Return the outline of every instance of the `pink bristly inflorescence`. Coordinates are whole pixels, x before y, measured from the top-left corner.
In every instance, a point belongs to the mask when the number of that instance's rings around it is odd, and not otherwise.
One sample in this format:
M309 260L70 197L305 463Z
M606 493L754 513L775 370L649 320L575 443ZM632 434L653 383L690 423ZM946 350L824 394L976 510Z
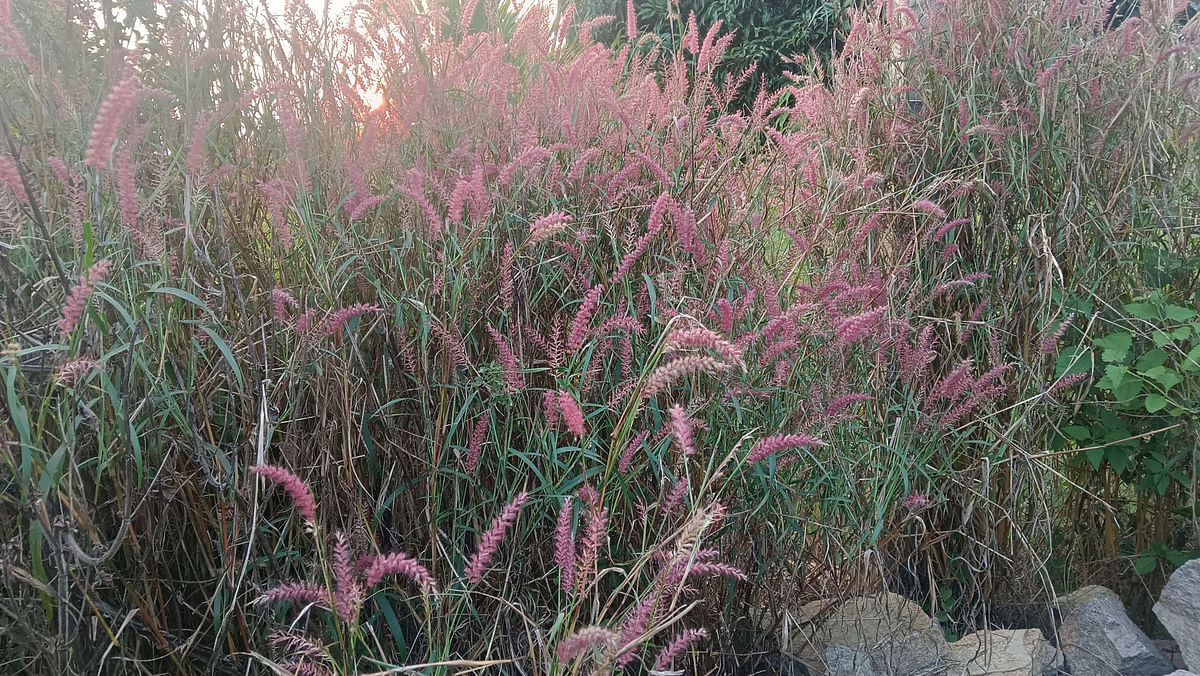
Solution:
M489 323L487 329L497 349L499 360L504 369L505 391L512 393L520 392L524 384L519 363L517 358L506 339Z
M59 367L56 373L56 381L59 385L66 386L71 386L77 382L90 372L103 368L102 364L95 360L83 358L78 358L66 362Z
M569 392L563 391L558 391L558 407L565 425L570 432L576 436L581 438L586 435L586 429L584 416L580 407L573 396Z
M649 431L643 431L629 440L618 462L618 469L620 473L624 474L628 472L633 463L636 452L641 446L644 441L649 435Z
M477 467L482 446L485 441L490 421L490 410L479 417L473 426L469 437L466 456L464 462L464 469L468 475L473 475Z
M110 150L117 136L119 128L124 120L133 109L138 99L138 91L140 87L140 81L135 73L128 69L122 71L122 79L113 85L101 103L90 134L84 161L89 167L104 168L107 163Z
M669 427L679 451L685 456L691 456L695 454L696 450L693 442L691 422L682 406L677 404L670 407L669 412Z
M483 536L476 551L467 564L466 571L467 579L473 584L478 584L486 571L499 547L505 533L514 522L519 514L522 507L528 499L528 493L521 492L509 503L505 506L493 521L490 528Z
M581 348L588 335L589 323L592 317L598 308L600 296L603 290L603 284L594 286L588 291L575 316L571 323L567 343L567 351L573 354Z
M574 588L575 578L576 544L572 529L572 517L573 499L569 496L564 499L558 518L555 537L555 560L560 568L561 589L569 594Z
M328 590L324 587L315 584L298 582L284 584L265 591L256 599L256 603L266 603L282 601L289 601L303 603L326 603L329 599Z
M563 212L553 212L535 220L530 227L529 244L536 244L552 238L565 231L571 221L571 217Z
M399 552L375 557L365 571L365 583L367 588L371 588L377 585L384 577L398 574L408 578L414 582L425 595L438 595L438 586L429 571L415 559Z
M824 442L805 434L785 434L762 438L756 443L747 457L747 463L752 464L780 451L795 448L824 445Z
M583 654L588 650L597 646L609 646L615 644L618 638L615 631L599 626L583 627L562 640L558 645L556 652L559 662L568 663Z
M311 491L305 482L288 470L282 467L271 465L257 465L250 468L251 472L279 484L292 498L298 511L309 523L315 523L316 511L316 501Z
M654 671L666 671L670 669L673 661L687 649L691 644L708 637L708 633L704 628L684 630L675 636L668 644L659 655L654 665Z
M351 562L349 540L345 533L339 531L334 535L333 564L335 583L335 591L333 595L334 610L342 621L349 626L356 623L361 605L363 601L363 591Z
M331 336L339 333L346 323L353 318L362 315L372 313L380 313L383 311L381 307L369 304L357 304L340 309L327 319L322 328L321 333L326 336Z
M282 322L286 321L290 318L289 308L295 309L299 307L299 303L290 293L278 286L275 286L272 291L272 301L275 320Z
M101 260L93 265L81 276L80 280L71 290L66 302L61 310L61 314L58 324L59 333L65 339L74 329L85 311L88 300L96 287L108 274L111 264L109 260Z
M0 150L0 184L7 186L14 196L22 203L27 203L29 199L23 184L17 164L11 156L6 152Z

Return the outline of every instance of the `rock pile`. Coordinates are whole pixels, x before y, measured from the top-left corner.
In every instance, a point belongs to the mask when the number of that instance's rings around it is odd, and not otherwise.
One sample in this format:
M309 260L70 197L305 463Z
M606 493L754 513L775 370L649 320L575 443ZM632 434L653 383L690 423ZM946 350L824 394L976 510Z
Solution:
M784 653L803 662L810 673L831 676L1053 676L1065 673L1080 676L1196 676L1200 668L1200 559L1180 567L1171 577L1153 610L1174 641L1153 641L1130 620L1119 598L1110 590L1097 586L1085 587L1056 601L1061 622L1056 643L1037 629L986 629L948 644L941 626L912 601L892 592L855 598L843 602L815 601L800 608L790 619L783 647Z

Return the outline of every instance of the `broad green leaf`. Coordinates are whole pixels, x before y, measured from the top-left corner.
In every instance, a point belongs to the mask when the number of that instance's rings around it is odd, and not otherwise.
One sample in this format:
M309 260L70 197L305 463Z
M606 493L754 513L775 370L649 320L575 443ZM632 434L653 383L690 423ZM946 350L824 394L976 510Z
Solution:
M1124 383L1128 374L1128 367L1117 365L1110 365L1106 367L1105 375L1097 385L1103 389L1114 391Z
M1085 457L1095 470L1099 470L1101 464L1104 459L1104 448L1092 448L1085 451Z
M1130 449L1122 445L1110 446L1105 449L1105 458L1118 476L1123 475L1130 462Z
M1158 366L1144 371L1144 375L1156 381L1163 386L1164 390L1168 391L1176 385L1182 382L1183 378L1174 370L1163 366Z
M1133 316L1142 319L1158 319L1158 309L1155 305L1147 303L1131 303L1124 305L1124 309Z
M1143 386L1143 381L1135 378L1133 379L1128 379L1119 386L1113 389L1113 396L1119 401L1123 402L1131 400L1142 392Z
M1091 433L1087 427L1075 425L1073 426L1067 426L1062 428L1062 432L1075 440L1086 441L1091 439Z
M1127 332L1116 332L1100 338L1095 341L1096 346L1103 349L1102 358L1105 362L1114 363L1123 363L1126 359L1130 348L1132 344L1132 336Z
M1158 349L1151 349L1141 356L1136 363L1136 368L1140 371L1146 371L1149 369L1160 366L1166 363L1169 355L1165 351Z
M1092 351L1082 347L1077 346L1063 350L1056 362L1056 377L1060 378L1066 376L1089 371L1093 368L1094 357ZM1200 356L1199 355L1196 363L1200 364ZM1198 346L1198 355L1200 354L1200 346Z
M1166 397L1156 393L1148 394L1145 400L1145 407L1148 413L1155 413L1166 407L1168 403Z
M1184 307L1172 304L1168 304L1162 307L1162 312L1167 319L1177 322L1184 322L1190 320L1197 315L1194 310Z
M1139 575L1145 575L1153 571L1157 566L1157 559L1152 556L1141 556L1135 560L1134 565L1135 573Z

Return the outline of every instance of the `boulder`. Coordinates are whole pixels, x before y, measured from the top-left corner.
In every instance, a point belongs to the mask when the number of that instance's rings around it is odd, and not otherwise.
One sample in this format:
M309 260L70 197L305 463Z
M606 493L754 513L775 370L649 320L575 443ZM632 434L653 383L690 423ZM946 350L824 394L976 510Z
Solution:
M986 630L973 633L949 645L948 659L951 663L946 676L1040 676L1057 674L1063 663L1063 655L1044 638L1038 629L1017 630Z
M941 627L915 603L897 594L884 593L872 596L850 599L831 611L814 634L814 641L823 646L842 646L867 655L873 672L890 676L929 676L945 674L947 644Z
M1065 657L1065 668L1072 674L1094 676L1163 676L1173 671L1174 667L1145 634L1127 616L1123 605L1117 595L1103 587L1087 587L1068 597L1062 625L1059 632L1060 647Z
M825 659L828 672L828 676L877 676L871 665L870 659L867 655L848 647L836 644L827 646L825 654Z
M1170 673L1165 676L1199 676L1193 672L1180 669Z
M1186 563L1174 572L1163 589L1159 600L1153 607L1154 613L1178 644L1184 661L1188 669L1195 671L1200 670L1200 558Z

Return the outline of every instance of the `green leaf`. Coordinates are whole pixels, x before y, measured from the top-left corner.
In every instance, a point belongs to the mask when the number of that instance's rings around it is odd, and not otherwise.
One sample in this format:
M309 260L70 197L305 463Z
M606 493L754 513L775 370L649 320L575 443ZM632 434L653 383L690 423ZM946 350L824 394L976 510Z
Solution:
M1144 371L1144 375L1156 381L1163 386L1164 390L1168 391L1176 385L1182 382L1183 378L1174 370L1163 366L1158 366Z
M245 387L242 373L227 343L209 327L202 325L200 327L209 337L216 346L235 375L238 385L240 391L244 391Z
M1169 356L1165 351L1158 349L1151 349L1141 356L1136 363L1136 368L1140 371L1145 371L1165 364Z
M1139 379L1128 379L1119 386L1113 389L1113 395L1116 400L1120 402L1127 402L1140 394L1143 388L1143 381Z
M1165 332L1161 330L1155 330L1151 335L1151 339L1154 344L1159 347L1163 347L1172 343L1171 337Z
M1156 393L1148 394L1145 400L1145 407L1148 413L1156 413L1166 407L1168 403L1166 397Z
M1085 451L1085 457L1095 470L1099 470L1100 467L1105 455L1103 447L1099 448L1092 448Z
M174 287L161 286L147 289L147 292L165 294L173 296L192 304L203 310L215 323L219 323L218 319L211 309L202 301L199 298L188 292Z
M56 485L62 465L66 457L67 446L63 445L56 450L47 461L39 481L39 489L43 495L48 494L51 488Z
M1124 305L1124 309L1129 313L1135 317L1143 319L1158 319L1157 306L1147 303L1131 303Z
M1095 340L1095 345L1103 349L1102 358L1105 362L1114 363L1123 363L1126 359L1130 348L1132 344L1132 336L1127 332L1116 332Z
M1105 458L1118 476L1123 475L1129 464L1130 458L1130 449L1121 445L1110 446L1105 449Z
M1072 425L1074 426L1067 426L1062 428L1062 432L1075 440L1086 441L1091 439L1091 434L1089 429L1084 426Z
M1135 560L1134 565L1135 573L1139 575L1145 575L1153 571L1157 566L1157 559L1153 556L1141 556Z
M1093 367L1094 357L1091 350L1078 346L1066 349L1061 353L1056 362L1056 378L1061 378L1065 376L1091 371ZM1200 365L1200 355L1196 362Z
M1196 316L1196 312L1191 309L1172 304L1166 304L1162 309L1164 316L1171 321L1182 322L1188 321Z
M1098 387L1112 391L1121 386L1125 381L1128 374L1128 367L1117 365L1110 365L1106 367L1105 375L1098 384Z

